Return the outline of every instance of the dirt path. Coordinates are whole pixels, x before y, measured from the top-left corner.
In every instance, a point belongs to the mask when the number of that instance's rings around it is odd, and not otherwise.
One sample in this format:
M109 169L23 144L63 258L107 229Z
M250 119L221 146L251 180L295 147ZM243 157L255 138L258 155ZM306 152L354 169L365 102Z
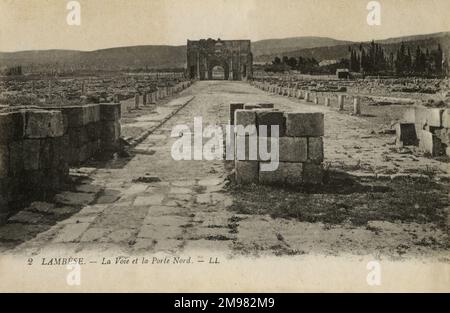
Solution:
M332 225L321 222L307 222L290 218L275 217L266 212L248 214L232 209L238 201L242 206L242 194L237 195L226 186L226 179L230 172L229 164L223 161L174 161L171 156L171 146L175 139L169 136L174 125L185 124L192 127L194 117L203 117L203 124L226 124L228 117L228 103L234 101L252 102L271 101L280 109L325 112L325 160L333 167L355 172L386 174L415 172L432 168L441 173L445 172L447 164L433 160L402 154L391 149L392 135L370 135L365 119L342 114L322 106L306 104L294 99L269 95L245 83L231 82L197 82L180 96L196 96L191 102L165 124L136 147L133 158L114 160L105 164L92 164L86 177L78 181L75 190L58 195L54 204L28 210L28 214L0 228L0 238L7 248L17 252L35 255L57 250L78 253L93 251L132 254L160 252L219 251L228 255L258 255L327 254L386 255L393 258L409 256L432 257L448 260L448 233L432 223L373 220L363 226L356 226L345 221ZM68 214L54 218L64 207ZM275 189L268 192L275 196L282 193ZM318 195L323 200L326 195Z

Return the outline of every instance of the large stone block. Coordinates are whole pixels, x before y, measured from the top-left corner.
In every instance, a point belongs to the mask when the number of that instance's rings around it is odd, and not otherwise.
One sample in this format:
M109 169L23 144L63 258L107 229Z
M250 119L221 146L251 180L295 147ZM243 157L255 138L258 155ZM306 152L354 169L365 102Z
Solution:
M447 109L443 111L442 118L442 127L446 128L450 128L450 109Z
M322 162L324 158L324 154L323 141L322 137L308 137L308 160L314 163L320 163Z
M71 146L76 147L80 147L88 142L89 142L88 127L79 127L75 128L70 128L68 132L69 142Z
M120 120L121 116L121 107L119 103L103 103L101 104L100 105L100 116L102 121L115 121Z
M436 127L442 127L442 119L444 110L439 108L429 108L428 111L427 123L429 126Z
M36 139L41 138L56 137L64 135L64 128L63 117L60 111L49 111L41 110L39 111L27 111L26 113L25 138Z
M23 152L24 166L24 170L31 170L31 171L40 169L39 168L40 150L40 140L36 139L27 139L23 141Z
M24 117L22 112L9 112L7 113L0 113L0 144L6 144L9 142L19 140L23 138Z
M412 108L408 108L404 113L402 121L405 123L410 123L414 124L415 122L415 107L410 107Z
M239 110L239 109L235 111L235 126L239 127L243 127L249 129L250 133L247 134L252 134L256 133L256 112L251 110ZM254 127L251 129L249 128Z
M18 176L22 173L24 166L23 145L23 141L21 140L19 141L15 141L10 143L9 146L10 155L9 162L10 170L10 174L14 176Z
M234 123L235 111L239 109L242 110L244 107L244 103L230 103L229 106L229 114L230 124L233 125L234 125Z
M261 184L272 185L289 185L294 186L302 184L303 170L303 163L298 163L280 162L277 169L274 171L259 171L259 181Z
M39 169L49 169L53 166L52 157L53 153L52 148L52 144L51 140L47 139L41 139L40 142L39 166Z
M266 151L270 154L272 153L272 144L277 145L273 143L278 142L278 155L279 161L284 162L305 162L307 159L307 137L288 137L270 138L258 137L263 145L265 139L267 143L267 147ZM262 161L269 161L267 160L263 160L259 159Z
M323 182L323 174L324 176L323 168L322 164L307 163L303 163L303 183L306 184L311 184L315 185L322 184Z
M291 112L285 113L286 119L286 136L300 137L307 136L318 137L324 135L324 117L323 113L306 113Z
M97 122L93 123L89 123L87 126L86 124L86 132L88 139L88 141L93 141L98 139L99 137L100 139L100 130L98 126L102 122Z
M444 128L436 130L434 134L440 139L442 143L448 146L450 146L450 128Z
M278 126L279 133L278 136L280 137L285 136L286 132L286 122L284 114L282 112L261 110L256 112L257 120L258 131L260 131L260 126L266 126L267 128L267 136L272 136L271 131L271 126Z
M421 126L425 125L435 127L441 127L442 125L442 116L444 111L443 109L435 108L430 108L416 107L415 110L415 123Z
M259 148L258 137L256 134L252 136L242 136L236 135L235 140L235 160L239 160L256 161L259 159Z
M100 106L97 104L90 104L88 105L84 105L83 108L83 113L84 125L86 125L90 123L94 123L100 121Z
M255 161L237 161L239 160L235 161L235 174L236 182L240 184L245 184L258 183L259 169L259 162Z
M104 122L102 129L102 135L101 139L103 148L107 149L111 148L115 148L118 140L120 138L121 130L121 126L119 122L113 122L107 121L109 122Z
M62 107L61 110L62 114L66 116L67 118L68 128L79 127L84 126L86 121L84 117L83 108L81 105L79 106L74 106Z
M51 168L60 169L67 167L67 146L66 137L64 136L62 137L52 138L51 141Z
M432 133L428 131L424 130L422 130L420 134L419 141L419 146L422 150L431 154L431 156L438 156L444 154L444 152L442 144L438 137Z
M418 140L416 132L415 124L413 123L399 123L397 124L396 125L396 138L397 144L401 146L406 145L416 145Z
M0 143L0 178L8 176L9 172L10 164L9 166L10 160L10 156L9 149L8 145L1 145Z

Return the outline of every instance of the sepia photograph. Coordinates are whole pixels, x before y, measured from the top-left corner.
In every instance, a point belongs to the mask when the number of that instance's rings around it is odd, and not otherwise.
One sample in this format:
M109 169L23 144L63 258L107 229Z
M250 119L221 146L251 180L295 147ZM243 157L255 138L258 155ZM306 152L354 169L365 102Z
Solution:
M446 0L188 0L0 0L0 292L450 292L450 77L450 2ZM273 308L274 299L261 297L252 301L220 299L212 303L180 298L172 306L176 308Z

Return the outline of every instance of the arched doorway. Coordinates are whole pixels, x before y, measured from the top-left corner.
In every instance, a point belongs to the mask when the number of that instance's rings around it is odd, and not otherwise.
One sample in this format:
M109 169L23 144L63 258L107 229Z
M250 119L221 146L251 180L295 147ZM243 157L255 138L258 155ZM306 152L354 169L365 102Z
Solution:
M209 62L208 67L207 74L208 72L208 80L228 80L229 78L229 67L226 61L222 59L219 58L215 58Z
M217 65L212 68L212 80L225 80L225 68L224 70L223 66Z

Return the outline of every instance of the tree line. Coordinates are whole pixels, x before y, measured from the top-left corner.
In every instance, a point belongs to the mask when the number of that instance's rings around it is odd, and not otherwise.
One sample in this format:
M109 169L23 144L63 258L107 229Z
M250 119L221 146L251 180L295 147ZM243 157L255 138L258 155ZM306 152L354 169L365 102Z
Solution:
M431 50L417 46L413 51L402 42L397 51L388 53L382 46L372 41L368 47L364 47L361 43L356 49L350 45L349 50L350 57L349 64L349 69L353 72L359 72L367 74L395 74L400 76L405 75L441 75L444 71L444 58L442 49L440 43L435 50Z
M326 64L321 66L319 61L314 58L301 57L275 57L271 63L266 65L264 69L267 72L282 72L292 70L297 70L302 73L315 74L335 74L337 69L342 68L347 68L352 72L356 72L368 75L427 76L439 76L445 74L447 66L444 57L443 51L439 43L436 49L432 50L418 46L414 49L402 42L396 51L389 51L381 45L372 41L369 45L349 46L348 49L349 57L337 60L330 64Z

